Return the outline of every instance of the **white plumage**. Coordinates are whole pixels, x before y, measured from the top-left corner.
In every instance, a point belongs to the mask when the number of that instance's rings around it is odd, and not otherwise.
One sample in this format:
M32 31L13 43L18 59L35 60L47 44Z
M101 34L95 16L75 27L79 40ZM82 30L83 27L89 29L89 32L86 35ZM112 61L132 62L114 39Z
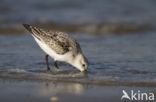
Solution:
M68 63L72 65L81 71L85 71L86 70L88 66L88 62L86 58L83 54L81 50L80 46L72 37L65 33L59 32L55 32L50 30L42 29L44 28L35 27L25 24L23 24L24 26L28 31L32 33L32 35L38 44L41 48L47 55L46 54L47 61L46 59L48 71L50 68L49 69L48 59L48 55L52 57L54 60L54 64L57 69L58 67L56 61L60 61Z

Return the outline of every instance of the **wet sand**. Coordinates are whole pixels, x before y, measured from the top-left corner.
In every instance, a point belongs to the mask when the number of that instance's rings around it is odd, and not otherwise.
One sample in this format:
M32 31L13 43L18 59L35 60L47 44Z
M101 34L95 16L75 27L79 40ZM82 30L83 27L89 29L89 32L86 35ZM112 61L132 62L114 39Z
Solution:
M137 90L141 90L143 92L153 92L156 88L154 87L137 87L133 86L129 87L123 86L104 86L90 85L74 83L68 83L48 82L31 81L11 80L7 80L1 79L0 82L0 98L2 102L30 102L28 101L35 102L71 102L75 101L73 102L123 102L123 100L121 101L122 91L123 90L124 90L128 91L133 90L137 92ZM129 100L124 100L124 101L128 101Z

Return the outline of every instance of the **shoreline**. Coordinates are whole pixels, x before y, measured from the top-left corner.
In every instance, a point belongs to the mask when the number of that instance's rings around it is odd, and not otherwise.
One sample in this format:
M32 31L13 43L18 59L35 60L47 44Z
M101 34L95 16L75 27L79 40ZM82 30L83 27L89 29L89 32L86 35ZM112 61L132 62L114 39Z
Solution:
M85 81L80 80L76 80L60 79L56 78L48 79L44 80L46 79L38 79L40 78L36 79L36 78L34 79L30 77L26 78L27 77L19 77L21 78L17 77L11 77L13 76L7 77L9 76L5 77L0 76L1 81L2 80L6 79L5 80L25 81L29 81L42 82L51 82L64 83L79 84L86 85L90 85L105 86L118 86L129 87L133 86L138 87L156 87L156 83L146 82L123 82L107 81L91 81L83 80Z

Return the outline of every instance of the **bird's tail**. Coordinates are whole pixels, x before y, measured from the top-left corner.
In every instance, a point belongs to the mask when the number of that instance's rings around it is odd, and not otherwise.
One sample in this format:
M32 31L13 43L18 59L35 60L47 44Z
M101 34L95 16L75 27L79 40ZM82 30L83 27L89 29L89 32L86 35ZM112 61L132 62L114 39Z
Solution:
M32 33L33 36L40 40L42 39L40 39L41 31L40 33L39 28L35 27L32 26L27 24L23 24L24 27L31 33Z
M23 24L24 27L31 33L32 33L32 29L33 27L27 24Z

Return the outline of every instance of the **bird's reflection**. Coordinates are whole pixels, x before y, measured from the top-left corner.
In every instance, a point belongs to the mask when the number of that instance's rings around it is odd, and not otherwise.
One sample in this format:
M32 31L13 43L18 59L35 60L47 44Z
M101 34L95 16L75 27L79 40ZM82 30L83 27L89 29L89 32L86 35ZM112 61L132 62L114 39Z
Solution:
M46 95L51 95L66 94L82 94L85 90L87 87L87 85L85 85L77 83L46 83L45 85L40 88L39 88L38 92L39 90L38 94L48 96Z

